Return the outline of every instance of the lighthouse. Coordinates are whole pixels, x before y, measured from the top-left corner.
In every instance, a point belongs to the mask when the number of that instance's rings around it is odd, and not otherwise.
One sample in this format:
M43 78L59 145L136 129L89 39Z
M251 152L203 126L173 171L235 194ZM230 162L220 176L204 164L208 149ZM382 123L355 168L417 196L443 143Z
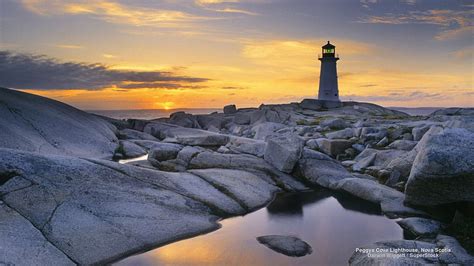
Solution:
M335 53L335 46L328 41L326 45L322 46L322 55L318 58L321 62L321 66L319 88L319 93L318 98L319 100L339 102L338 80L337 75L337 62L339 59Z

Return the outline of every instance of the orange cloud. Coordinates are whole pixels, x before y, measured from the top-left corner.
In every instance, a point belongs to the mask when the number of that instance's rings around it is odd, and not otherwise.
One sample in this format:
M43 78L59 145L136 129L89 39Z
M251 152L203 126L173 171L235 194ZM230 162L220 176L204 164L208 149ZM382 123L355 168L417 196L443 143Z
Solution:
M93 0L87 1L83 0L72 3L67 1L49 0L21 0L24 7L34 13L41 15L70 14L85 14L92 15L107 22L121 24L127 24L139 26L174 27L189 27L191 22L210 19L211 18L202 17L181 11L147 8L139 8L125 5L111 1L103 1Z

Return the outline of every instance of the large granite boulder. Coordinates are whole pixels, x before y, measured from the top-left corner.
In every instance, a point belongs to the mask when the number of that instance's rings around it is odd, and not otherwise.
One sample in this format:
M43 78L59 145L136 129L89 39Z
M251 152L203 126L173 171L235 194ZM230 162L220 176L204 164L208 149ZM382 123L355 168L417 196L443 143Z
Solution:
M326 136L329 139L348 139L354 137L354 130L351 128L348 128L341 130L327 133Z
M62 265L70 262L58 250L65 254L74 262L81 265L106 264L127 255L217 228L215 221L219 218L213 215L210 207L204 203L152 183L146 182L137 175L114 169L114 167L125 166L111 161L90 161L74 157L43 155L0 148L0 172L4 183L0 188L2 199L11 209L20 214L23 218L4 215L0 215L0 227L15 228L16 239L7 235L0 238L0 247L7 247L11 250L15 250L32 248L24 259L38 258L37 264L48 259L47 265ZM25 224L26 218L35 228ZM168 181L163 177L163 183ZM1 229L0 234L6 234ZM47 241L42 240L42 235Z
M336 130L337 129L343 129L351 126L347 123L347 122L340 118L330 118L323 120L320 124L321 127L326 127L330 129Z
M317 111L323 110L323 103L320 101L316 99L305 99L299 103L299 107L303 109L307 109Z
M194 115L186 113L182 111L180 111L171 114L169 120L168 118L168 123L188 128L200 128L200 125L197 119Z
M228 105L224 106L223 110L224 114L235 114L237 111L236 105L232 104L233 105Z
M171 143L156 143L150 150L148 156L148 161L149 161L154 165L159 165L159 162L170 160L176 158L183 147L182 145Z
M346 153L345 152L345 150L352 147L352 142L348 140L340 139L329 139L319 138L321 139L317 139L317 142L320 150L326 154L335 157L340 154Z
M403 229L407 230L415 236L419 236L432 237L437 235L443 227L443 224L440 222L435 220L424 218L415 217L406 218L398 221L397 222Z
M365 141L379 141L385 137L388 136L388 131L386 128L380 127L363 127L360 134L360 138L364 140Z
M391 143L388 147L388 148L402 150L410 151L411 150L417 145L417 141L403 140L395 140L395 141Z
M271 122L264 122L255 126L251 129L254 134L254 139L263 140L264 140L269 136L273 134L278 130L286 127L284 124Z
M296 163L300 158L304 146L304 142L301 138L296 135L292 134L284 134L286 135L277 136L270 138L267 143L264 156L265 161L272 165L279 170L286 173L291 173Z
M450 128L432 127L424 136L417 147L418 153L412 167L405 191L406 195L406 202L416 205L430 206L448 203L464 201L474 201L474 163L474 133L462 128Z
M305 148L303 151L301 158L298 162L297 167L298 173L305 179L309 182L313 184L318 185L329 188L333 188L337 185L340 180L347 178L354 178L340 163L326 155L322 153L312 150Z
M143 147L136 144L132 142L122 140L121 142L120 140L120 145L118 150L115 155L117 157L121 155L122 158L134 158L142 156L147 154L147 152Z
M231 137L229 142L226 146L228 149L235 152L249 154L254 155L259 157L263 157L265 153L265 149L267 144L265 141L246 138L240 137Z
M349 178L342 180L337 184L336 189L348 192L349 193L358 197L374 203L381 203L385 201L394 201L404 197L403 193L389 187L382 185L375 181L367 179L355 178Z
M412 136L413 134L414 141L420 141L423 136L430 128L430 126L428 125L424 125L419 127L414 127L412 130Z
M200 146L222 146L227 144L229 140L229 136L224 134L220 134L199 129L182 127L165 123L152 122L146 125L144 131L167 142L172 142L185 145Z
M116 128L111 124L98 117L82 111L60 102L35 95L8 89L0 88L0 147L35 152L42 154L70 155L99 158L112 158L115 150L118 146L118 141L115 135Z
M235 124L242 125L248 125L250 122L250 115L246 112L239 112L235 114L233 121Z
M131 129L126 128L119 131L118 134L120 138L120 139L124 139L131 140L131 139L138 140L145 140L158 141L158 139L151 135L143 132Z

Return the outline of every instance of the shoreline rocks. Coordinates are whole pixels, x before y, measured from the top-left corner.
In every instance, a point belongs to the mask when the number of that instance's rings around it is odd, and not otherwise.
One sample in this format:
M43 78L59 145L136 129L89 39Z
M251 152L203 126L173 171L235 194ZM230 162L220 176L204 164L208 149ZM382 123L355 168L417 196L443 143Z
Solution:
M431 209L441 204L472 201L473 175L474 120L472 109L456 109L437 112L428 117L413 117L372 104L351 102L325 103L314 100L278 105L263 105L258 108L237 109L234 105L225 106L223 114L195 115L179 112L168 117L149 121L134 119L121 121L94 116L58 102L21 92L0 89L0 210L0 251L4 246L18 254L34 253L38 262L89 264L108 263L136 252L216 229L218 219L243 214L261 207L271 201L275 193L301 191L320 186L354 195L380 205L382 212L391 218L402 217L400 225L422 238L416 241L400 240L373 244L380 247L449 246L456 250L435 261L420 259L402 260L408 263L427 262L455 263L473 260L454 239L440 234L444 225L438 224L431 215ZM304 246L297 240L282 236L273 236L266 239L291 248ZM356 254L350 262L394 263L390 260L368 259ZM6 251L12 259L0 256L0 261L19 265L22 258ZM124 165L110 160L146 155L148 160L129 160ZM23 228L17 239L10 231L14 228ZM412 206L429 206L424 212Z

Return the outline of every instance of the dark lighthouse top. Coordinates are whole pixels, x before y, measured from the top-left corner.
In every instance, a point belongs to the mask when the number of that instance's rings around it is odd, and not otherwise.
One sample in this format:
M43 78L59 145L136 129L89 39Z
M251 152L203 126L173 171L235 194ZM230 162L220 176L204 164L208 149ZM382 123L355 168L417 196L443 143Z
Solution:
M322 50L323 58L335 58L335 46L333 45L328 41L328 43L326 45L322 46Z

